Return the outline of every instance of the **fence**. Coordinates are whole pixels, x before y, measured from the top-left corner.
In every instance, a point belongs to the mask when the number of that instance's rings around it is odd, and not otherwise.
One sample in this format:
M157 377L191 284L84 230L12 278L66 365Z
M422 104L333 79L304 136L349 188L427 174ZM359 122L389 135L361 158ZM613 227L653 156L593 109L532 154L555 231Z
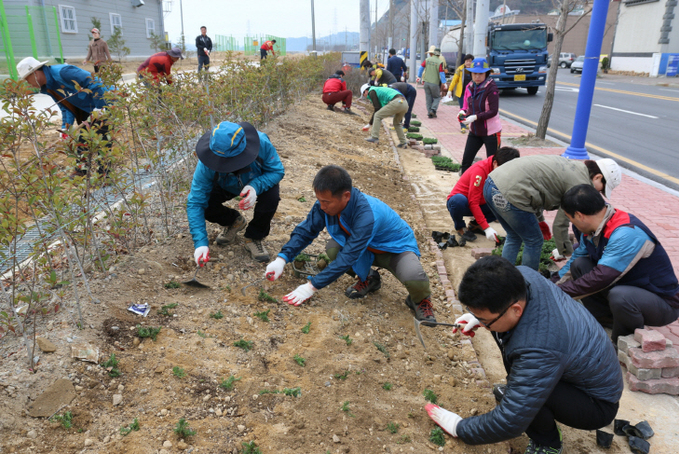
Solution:
M59 63L64 62L56 7L50 7L11 5L4 6L4 2L0 0L0 78L11 78L17 81L16 63L26 57L31 56L37 59L53 61Z
M215 35L214 46L214 50L219 51L238 51L243 50L238 40L232 36Z
M269 40L276 40L274 47L274 51L278 56L286 56L286 38L279 37L272 35L265 35L260 37L254 36L246 36L244 39L244 55L260 55L260 48L263 43Z

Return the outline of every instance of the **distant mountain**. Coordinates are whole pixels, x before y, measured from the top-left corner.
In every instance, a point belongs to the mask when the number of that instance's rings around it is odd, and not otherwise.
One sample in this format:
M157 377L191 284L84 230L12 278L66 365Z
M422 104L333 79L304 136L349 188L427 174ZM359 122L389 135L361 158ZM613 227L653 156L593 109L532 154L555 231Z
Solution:
M329 50L333 48L344 48L346 43L347 50L358 49L359 41L359 33L355 32L342 32L334 34L316 38L316 46L317 50ZM301 52L306 51L312 44L312 37L302 37L298 38L286 38L286 52Z

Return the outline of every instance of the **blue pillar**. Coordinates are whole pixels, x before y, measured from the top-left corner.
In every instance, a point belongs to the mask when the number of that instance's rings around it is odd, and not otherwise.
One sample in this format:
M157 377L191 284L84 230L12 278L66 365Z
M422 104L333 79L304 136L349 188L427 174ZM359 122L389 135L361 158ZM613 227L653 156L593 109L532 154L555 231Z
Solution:
M585 144L590 116L599 60L608 10L608 0L594 0L587 42L577 105L576 110L571 143L562 156L572 159L589 159Z

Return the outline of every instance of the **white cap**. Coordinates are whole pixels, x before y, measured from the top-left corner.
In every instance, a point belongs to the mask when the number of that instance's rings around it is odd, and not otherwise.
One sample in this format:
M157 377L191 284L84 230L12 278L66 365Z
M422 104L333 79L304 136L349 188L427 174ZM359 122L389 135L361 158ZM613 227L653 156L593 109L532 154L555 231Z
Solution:
M363 85L362 84L361 91L361 97L363 97L364 92L370 88L371 86L371 85L367 83Z
M27 57L20 61L17 65L17 69L18 75L21 80L25 80L28 76L49 62L47 61L40 62L32 57Z
M606 182L605 187L604 194L608 200L609 199L613 190L621 183L621 171L619 166L613 159L605 158L595 161L597 164Z

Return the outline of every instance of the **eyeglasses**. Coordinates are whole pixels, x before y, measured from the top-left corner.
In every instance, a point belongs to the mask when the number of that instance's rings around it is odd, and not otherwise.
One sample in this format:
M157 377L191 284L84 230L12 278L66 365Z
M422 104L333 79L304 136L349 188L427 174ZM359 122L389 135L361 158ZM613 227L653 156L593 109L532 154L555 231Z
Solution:
M498 316L488 323L485 323L480 320L467 308L466 307L467 311L476 317L480 324L485 327L489 329L490 329L491 325L492 325L505 315L505 314L513 304L514 304L519 301L517 300L516 300L506 307Z

